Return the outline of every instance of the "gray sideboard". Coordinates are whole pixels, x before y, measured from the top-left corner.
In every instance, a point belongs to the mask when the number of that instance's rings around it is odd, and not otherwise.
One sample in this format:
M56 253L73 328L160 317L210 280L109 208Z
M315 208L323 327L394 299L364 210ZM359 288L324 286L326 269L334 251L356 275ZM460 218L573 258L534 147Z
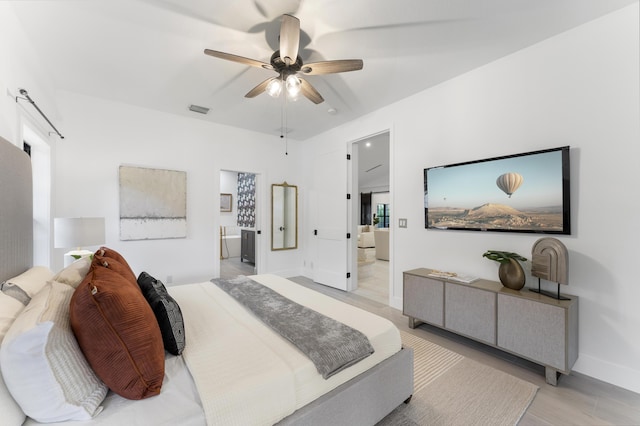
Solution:
M578 296L566 296L571 300L559 300L526 290L520 291L508 289L498 282L486 280L478 280L471 283L462 283L454 280L431 275L433 271L425 267L403 272L403 312L409 319L409 327L414 329L421 321L500 349L544 366L547 383L556 385L559 373L569 374L578 356Z

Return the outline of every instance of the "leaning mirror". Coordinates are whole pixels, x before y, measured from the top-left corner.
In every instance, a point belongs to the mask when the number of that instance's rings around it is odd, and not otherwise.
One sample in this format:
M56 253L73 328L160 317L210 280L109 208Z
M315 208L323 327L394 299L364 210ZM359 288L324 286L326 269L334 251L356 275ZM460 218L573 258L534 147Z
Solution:
M271 232L272 250L276 250L297 249L297 186L288 184L285 182L282 184L272 184L272 223Z

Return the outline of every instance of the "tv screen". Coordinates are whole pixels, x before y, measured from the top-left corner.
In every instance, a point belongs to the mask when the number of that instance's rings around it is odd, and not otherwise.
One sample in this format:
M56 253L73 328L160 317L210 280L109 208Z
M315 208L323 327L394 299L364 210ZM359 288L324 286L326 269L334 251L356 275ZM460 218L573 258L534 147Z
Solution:
M570 235L570 146L556 148L424 169L424 188L425 228L437 229L539 233Z

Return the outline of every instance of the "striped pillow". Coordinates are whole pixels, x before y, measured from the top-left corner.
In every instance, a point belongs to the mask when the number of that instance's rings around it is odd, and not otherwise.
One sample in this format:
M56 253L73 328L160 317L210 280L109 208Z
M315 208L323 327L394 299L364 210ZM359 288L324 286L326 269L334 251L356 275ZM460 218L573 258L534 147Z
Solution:
M100 405L107 393L107 386L99 380L88 364L80 349L71 329L69 319L69 305L74 289L68 285L52 281L33 297L31 301L14 322L4 338L0 352L0 361L4 378L7 386L16 401L27 415L40 422L56 422L70 420L88 420L101 411Z

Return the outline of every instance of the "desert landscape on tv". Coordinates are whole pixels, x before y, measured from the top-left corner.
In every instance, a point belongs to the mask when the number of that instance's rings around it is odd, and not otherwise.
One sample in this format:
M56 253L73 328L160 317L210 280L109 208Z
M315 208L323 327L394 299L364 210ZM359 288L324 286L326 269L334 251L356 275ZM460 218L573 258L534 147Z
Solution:
M561 149L535 152L513 156L425 169L424 182L425 224L427 228L485 230L556 233L561 233L565 231L564 215L563 162Z
M490 230L500 229L507 230L558 232L563 231L563 221L562 208L558 206L526 211L521 211L506 205L489 203L470 209L441 207L429 209L428 220L428 227L443 228L458 228Z

